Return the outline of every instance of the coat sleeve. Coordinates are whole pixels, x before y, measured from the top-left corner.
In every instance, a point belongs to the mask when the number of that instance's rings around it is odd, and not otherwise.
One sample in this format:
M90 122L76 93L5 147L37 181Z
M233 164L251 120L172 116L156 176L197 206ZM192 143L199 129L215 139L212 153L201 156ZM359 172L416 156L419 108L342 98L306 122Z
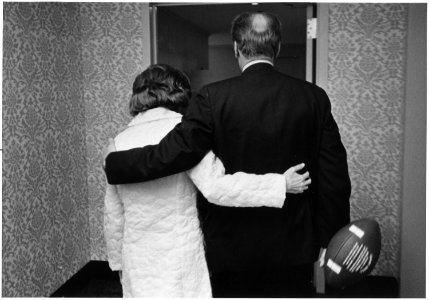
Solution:
M167 176L187 170L195 166L212 147L213 123L208 88L203 88L190 102L187 112L180 123L156 145L151 145L141 148L137 148L124 151L113 152L108 155L106 159L105 170L108 182L111 184L120 184L141 182Z
M104 231L109 267L114 271L122 270L122 249L124 225L124 210L122 202L117 191L117 187L112 185L107 184L105 197L104 216Z
M350 222L350 205L349 201L351 190L351 184L348 171L347 158L347 153L342 143L338 127L332 115L330 102L328 96L323 91L323 102L325 106L324 112L322 118L322 126L320 148L318 159L317 171L317 185L318 197L316 214L317 214L316 226L318 233L319 242L322 247L326 247L334 234L341 228Z
M286 197L286 184L284 175L271 173L263 175L249 174L242 172L237 172L231 175L226 175L223 163L210 151L201 161L198 165L186 172L197 187L209 202L222 206L239 207L258 207L262 206L282 208Z

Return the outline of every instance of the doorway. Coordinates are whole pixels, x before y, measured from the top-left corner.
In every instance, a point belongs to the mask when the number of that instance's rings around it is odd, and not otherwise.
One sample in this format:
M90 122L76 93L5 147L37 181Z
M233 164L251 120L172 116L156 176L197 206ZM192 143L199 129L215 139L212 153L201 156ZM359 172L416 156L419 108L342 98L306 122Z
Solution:
M275 62L276 69L290 76L309 81L314 83L314 61L313 57L315 41L307 36L307 20L314 17L316 10L314 4L300 3L270 3L208 4L178 3L168 4L151 4L152 52L152 63L166 63L186 72L190 78L193 91L199 90L203 85L239 75L240 71L233 52L230 28L233 18L240 13L246 11L264 11L276 14L282 23L282 42L281 51Z

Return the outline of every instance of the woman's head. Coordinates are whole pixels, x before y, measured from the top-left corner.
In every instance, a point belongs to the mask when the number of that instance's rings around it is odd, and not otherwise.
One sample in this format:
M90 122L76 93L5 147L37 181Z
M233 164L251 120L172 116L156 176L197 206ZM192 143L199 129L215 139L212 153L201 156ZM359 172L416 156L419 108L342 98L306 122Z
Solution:
M137 76L133 84L132 95L129 105L130 115L135 116L141 112L158 107L164 107L172 110L181 112L186 107L191 96L191 91L189 79L184 73L168 65L162 64L156 64L148 67L147 69Z

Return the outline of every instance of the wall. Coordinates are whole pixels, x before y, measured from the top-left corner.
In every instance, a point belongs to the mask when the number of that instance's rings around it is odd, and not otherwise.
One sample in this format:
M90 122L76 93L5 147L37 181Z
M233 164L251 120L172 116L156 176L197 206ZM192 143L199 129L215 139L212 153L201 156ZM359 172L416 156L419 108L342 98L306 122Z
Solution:
M237 61L234 56L234 52L230 41L228 45L208 45L208 53L209 61L208 68L203 70L195 70L192 72L190 74L191 85L194 92L199 91L202 86L207 84L228 78L240 75L240 70Z
M158 9L158 25L157 29L158 39L158 63L165 63L189 73L195 70L207 69L208 65L208 34L193 26L183 19L171 12L169 7L160 6Z
M425 274L426 260L426 184L426 142L427 82L427 31L427 3L409 4L409 20L407 46L406 91L404 146L404 169L402 203L402 215L400 279L400 297L425 297L426 278Z
M88 192L86 179L87 169L85 134L85 106L84 102L81 61L81 40L79 14L79 6L74 3L17 3L4 3L3 36L3 176L2 213L2 289L4 297L45 297L55 290L89 260Z
M136 75L147 67L150 62L148 3L4 3L3 78L3 224L2 290L5 297L45 297L51 294L90 260L102 260L106 259L103 231L103 215L105 180L101 165L101 154L109 138L117 134L129 121L127 109L132 83Z
M367 217L375 218L382 227L382 251L374 273L379 274L398 276L400 235L400 215L404 124L403 117L404 108L407 24L407 4L329 4L328 69L327 91L332 101L333 113L339 125L342 138L348 153L349 170L352 182L352 191L351 200L352 210L351 215L352 219Z
M113 137L127 125L131 118L128 113L128 102L131 95L132 84L137 74L141 72L150 64L149 21L148 3L80 3L80 10L82 26L83 66L85 109L85 117L88 174L87 178L89 207L90 239L91 260L106 260L103 230L103 217L105 182L105 177L102 168L102 152L106 145L109 137Z

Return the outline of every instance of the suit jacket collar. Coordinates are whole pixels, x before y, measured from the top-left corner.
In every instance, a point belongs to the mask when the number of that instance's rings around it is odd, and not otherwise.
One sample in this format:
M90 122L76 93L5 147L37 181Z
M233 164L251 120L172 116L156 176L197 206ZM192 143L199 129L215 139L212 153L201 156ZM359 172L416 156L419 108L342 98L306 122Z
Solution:
M266 63L258 63L253 65L252 65L245 69L242 73L242 75L250 73L257 72L265 70L271 70L275 68L270 64Z

